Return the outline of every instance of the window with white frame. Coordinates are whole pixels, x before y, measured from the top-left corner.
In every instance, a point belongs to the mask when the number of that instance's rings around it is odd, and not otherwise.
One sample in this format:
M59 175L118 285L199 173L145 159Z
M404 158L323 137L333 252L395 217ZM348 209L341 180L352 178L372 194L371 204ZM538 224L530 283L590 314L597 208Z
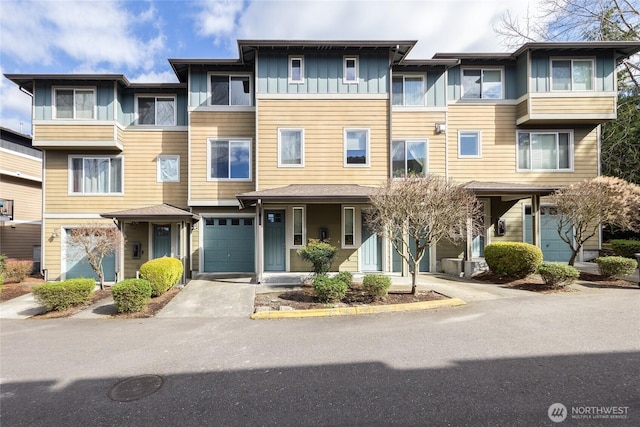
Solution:
M96 102L95 89L89 88L54 88L54 97L55 119L95 119Z
M343 62L344 60L343 71L343 82L348 84L353 83L358 83L358 57L353 56L351 57L344 57Z
M250 75L237 75L215 74L210 74L210 104L214 106L252 106L252 87Z
M355 246L355 207L344 207L343 210L343 247L351 247Z
M123 190L123 176L122 157L116 157L99 156L91 157L77 157L73 156L69 158L70 179L69 186L69 193L74 194L96 195L99 194L122 194Z
M397 178L411 176L425 176L427 169L427 140L394 140L392 143L391 153L392 161L392 177Z
M159 155L157 158L157 182L180 182L180 155Z
M173 96L138 96L136 100L136 105L137 125L168 126L175 126L176 122L176 98Z
M293 246L303 246L305 241L304 236L304 207L293 207Z
M392 79L392 104L400 106L425 106L425 88L423 76L399 75L395 75Z
M502 69L464 68L462 71L462 97L470 99L503 99L503 76Z
M249 180L251 177L251 141L247 139L243 140L229 140L209 139L208 149L209 179L242 180Z
M478 131L458 131L458 158L481 158L481 133Z
M573 159L573 136L571 131L538 131L534 132L520 131L518 134L518 171L534 171L538 170L553 171L568 171L572 169Z
M278 167L300 167L304 166L304 129L279 128L278 131Z
M304 83L304 58L301 56L293 56L289 58L289 83Z
M344 129L344 139L345 155L344 162L345 166L369 166L369 129Z
M559 59L551 61L552 91L592 91L594 88L594 61L590 59Z

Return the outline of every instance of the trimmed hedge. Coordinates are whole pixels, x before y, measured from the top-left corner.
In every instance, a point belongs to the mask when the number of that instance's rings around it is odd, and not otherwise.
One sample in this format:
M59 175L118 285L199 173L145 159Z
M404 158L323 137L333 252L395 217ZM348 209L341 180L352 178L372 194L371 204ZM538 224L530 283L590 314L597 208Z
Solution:
M37 301L49 311L62 311L74 305L78 305L88 302L96 287L96 281L92 278L77 278L59 282L52 282L36 286L31 290Z
M365 290L367 294L373 297L386 297L388 294L388 290L391 285L391 278L387 276L380 274L366 274L363 279L362 285Z
M615 254L615 255L624 257L629 258L635 259L635 254L640 252L640 240L628 239L614 239L609 242Z
M575 268L566 264L554 262L543 263L538 266L538 272L541 276L545 284L554 288L562 287L573 283L579 276L579 271Z
M126 279L114 285L112 288L113 297L118 313L143 311L152 295L152 285L148 280L142 279Z
M606 278L622 277L624 276L631 275L637 267L637 262L636 260L618 256L610 256L606 257L600 257L593 260L598 264L600 275Z
M541 249L534 245L520 242L498 242L490 244L485 247L485 260L491 271L500 276L504 276L519 279L524 278L536 272L538 265L541 264L543 257Z
M353 280L353 274L347 271L343 271L338 273L335 277L336 280L340 280L347 284L348 287L351 287Z
M313 282L314 291L318 299L322 302L328 303L329 302L337 302L344 298L348 289L348 284L337 277L332 278L325 275L316 275Z
M178 283L183 273L183 267L182 263L179 259L170 257L164 257L151 260L144 263L140 268L140 278L147 280L151 283L152 289L152 297L160 296L168 290L174 285Z
M313 266L313 272L318 275L326 274L330 269L333 262L338 251L337 247L333 246L328 243L320 241L316 239L310 239L308 243L303 247L297 250L297 254L304 260L310 262Z

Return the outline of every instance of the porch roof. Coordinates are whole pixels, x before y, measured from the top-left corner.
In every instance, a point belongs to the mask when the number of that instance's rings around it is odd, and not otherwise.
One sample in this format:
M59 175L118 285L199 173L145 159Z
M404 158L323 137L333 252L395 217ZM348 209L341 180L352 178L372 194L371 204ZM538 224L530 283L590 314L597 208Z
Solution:
M487 196L522 195L529 198L531 195L546 196L563 187L561 186L548 186L518 183L496 182L483 182L473 180L464 184L463 187L474 192L474 194Z
M121 220L144 220L149 219L174 220L200 220L199 216L188 211L166 204L157 205L133 209L123 210L114 212L102 213L99 215L105 218L113 218Z
M300 202L311 203L330 202L334 201L341 202L368 202L370 197L376 191L376 187L371 187L352 184L291 184L291 185L259 191L255 191L236 195L242 208L250 206L256 203L260 198L263 202L276 203L290 203Z

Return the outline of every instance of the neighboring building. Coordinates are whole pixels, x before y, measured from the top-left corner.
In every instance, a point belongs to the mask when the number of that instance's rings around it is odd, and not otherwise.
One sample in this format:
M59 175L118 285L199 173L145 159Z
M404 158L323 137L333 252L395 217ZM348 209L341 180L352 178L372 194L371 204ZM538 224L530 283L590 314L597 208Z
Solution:
M128 245L109 261L108 281L132 276L145 260L167 255L180 258L189 272L255 273L260 281L265 273L308 271L296 251L311 238L327 238L340 249L334 268L356 272L373 271L407 273L407 268L389 244L369 231L362 218L371 192L384 180L411 172L441 174L468 186L484 203L485 234L459 247L444 243L432 248L421 269L435 272L443 258L481 258L486 244L497 241L531 241L541 246L547 260L567 260L570 253L556 235L553 207L540 200L561 186L599 175L600 124L616 118L616 66L640 50L640 42L529 43L510 54L438 54L427 60L406 60L415 41L239 41L239 59L170 59L180 84L131 84L121 75L6 75L33 97L34 146L45 150L43 264L50 281L87 273L86 266L67 257L66 232L81 223L114 220L127 235ZM602 242L593 238L584 251L596 251Z
M39 272L40 266L40 257L42 217L42 152L38 149L32 147L32 137L0 127L0 253L10 258L34 260L34 269Z

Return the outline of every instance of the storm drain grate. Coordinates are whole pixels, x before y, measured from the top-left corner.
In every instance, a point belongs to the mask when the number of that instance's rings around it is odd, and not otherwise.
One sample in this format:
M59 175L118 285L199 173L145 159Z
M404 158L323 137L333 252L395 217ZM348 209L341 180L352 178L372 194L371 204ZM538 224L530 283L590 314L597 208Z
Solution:
M123 380L114 385L109 392L110 399L120 402L128 402L138 400L154 393L162 387L164 380L161 376L155 375L141 375Z

